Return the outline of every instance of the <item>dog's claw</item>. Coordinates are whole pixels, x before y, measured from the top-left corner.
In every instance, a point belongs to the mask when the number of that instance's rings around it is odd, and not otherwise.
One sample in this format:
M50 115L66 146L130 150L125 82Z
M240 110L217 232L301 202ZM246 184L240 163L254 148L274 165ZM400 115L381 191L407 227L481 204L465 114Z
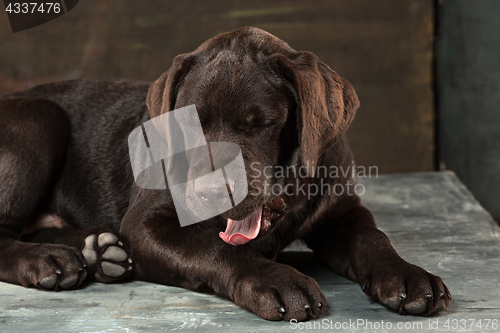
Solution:
M285 313L286 312L284 308L285 307L281 307L277 310L281 313Z

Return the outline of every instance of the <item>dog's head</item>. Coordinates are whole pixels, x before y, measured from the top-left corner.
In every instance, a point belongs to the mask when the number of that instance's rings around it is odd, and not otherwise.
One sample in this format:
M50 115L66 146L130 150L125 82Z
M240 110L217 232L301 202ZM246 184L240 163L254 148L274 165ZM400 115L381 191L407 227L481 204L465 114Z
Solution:
M190 53L180 55L175 58L172 67L159 78L150 88L146 103L152 117L195 103L207 142L232 142L240 147L247 172L248 196L239 205L223 214L228 220L228 229L220 235L225 241L235 245L244 243L256 237L261 230L270 230L276 222L283 217L286 198L270 189L276 184L284 184L273 173L273 166L304 166L308 177L314 177L314 170L320 155L335 144L345 133L359 105L358 99L352 86L310 52L296 52L286 43L267 32L254 28L242 28L212 38ZM192 205L206 205L206 209L210 209L210 202L205 194L237 190L239 183L227 178L227 183L195 182L193 191L196 195L189 199ZM224 155L224 151L211 151L212 155Z

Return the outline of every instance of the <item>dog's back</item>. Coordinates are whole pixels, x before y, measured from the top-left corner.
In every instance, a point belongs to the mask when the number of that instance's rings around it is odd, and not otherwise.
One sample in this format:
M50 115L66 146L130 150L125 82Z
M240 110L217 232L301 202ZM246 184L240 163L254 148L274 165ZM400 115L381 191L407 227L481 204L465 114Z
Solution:
M99 225L118 230L120 222L128 207L129 195L133 180L129 162L127 140L131 131L148 118L148 114L145 100L150 83L130 80L93 80L84 79L46 84L5 97L24 97L43 98L57 103L67 115L70 123L70 138L65 155L65 161L60 172L57 176L49 205L51 211L61 217L68 223L77 227L87 227L93 225Z

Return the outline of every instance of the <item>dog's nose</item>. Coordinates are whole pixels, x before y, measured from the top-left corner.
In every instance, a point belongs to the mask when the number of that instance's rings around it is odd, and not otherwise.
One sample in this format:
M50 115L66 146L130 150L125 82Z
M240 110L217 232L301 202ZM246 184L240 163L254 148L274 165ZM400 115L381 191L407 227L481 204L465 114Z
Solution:
M195 189L194 193L206 206L213 207L225 207L228 203L230 199L229 195L231 194L231 186L226 183L226 182L210 180L200 179L195 180Z

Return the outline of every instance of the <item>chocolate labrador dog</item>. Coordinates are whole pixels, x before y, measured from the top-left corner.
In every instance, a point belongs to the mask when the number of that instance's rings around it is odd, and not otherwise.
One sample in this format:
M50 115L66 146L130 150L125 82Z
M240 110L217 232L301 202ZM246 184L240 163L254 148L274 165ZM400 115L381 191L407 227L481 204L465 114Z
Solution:
M404 260L394 250L385 234L377 229L374 219L357 194L355 174L349 171L334 178L323 170L333 166L348 169L354 161L345 134L359 104L353 86L309 52L298 52L271 34L255 28L243 28L211 38L191 53L176 56L171 67L154 83L129 81L80 80L47 84L0 98L0 281L47 290L76 289L87 279L108 283L131 278L201 291L211 291L268 320L305 320L317 318L326 308L325 298L316 281L289 266L274 261L278 253L294 240L302 239L329 269L358 283L367 295L401 314L430 315L448 307L452 299L442 279ZM196 224L180 227L170 190L148 190L137 186L132 175L127 139L133 130L149 119L191 104L195 104L207 142L232 142L240 147L248 175L248 195L240 204L225 213ZM234 190L235 184L194 183L200 205L210 206L203 193ZM313 195L303 189L326 184L337 191Z

